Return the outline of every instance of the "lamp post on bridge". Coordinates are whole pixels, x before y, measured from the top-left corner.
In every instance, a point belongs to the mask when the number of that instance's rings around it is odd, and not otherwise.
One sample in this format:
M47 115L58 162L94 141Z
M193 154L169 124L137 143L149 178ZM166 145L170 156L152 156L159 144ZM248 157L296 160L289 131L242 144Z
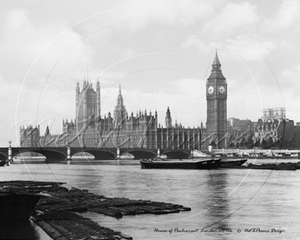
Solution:
M71 149L69 145L67 145L67 161L70 161L71 159Z
M120 148L117 148L117 160L121 159L120 158Z
M12 150L11 145L12 141L10 140L9 140L8 155L8 164L7 162L8 166L12 160Z

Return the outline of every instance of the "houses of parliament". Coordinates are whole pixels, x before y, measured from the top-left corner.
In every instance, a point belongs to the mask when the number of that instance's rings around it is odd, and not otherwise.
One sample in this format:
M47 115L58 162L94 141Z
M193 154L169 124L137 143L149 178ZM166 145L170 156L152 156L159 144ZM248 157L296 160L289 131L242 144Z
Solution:
M207 119L205 128L201 122L198 127L194 128L185 127L180 124L173 123L170 107L166 107L165 121L164 126L158 123L158 116L157 111L153 112L141 111L137 113L128 113L125 106L120 85L116 105L113 112L106 115L101 116L101 91L99 79L97 80L95 90L89 80L84 80L82 89L77 82L76 89L76 115L75 120L67 120L62 123L63 129L62 133L58 135L52 135L48 127L43 135L40 135L40 126L29 126L20 128L20 146L27 147L61 147L65 146L76 147L117 148L171 149L202 150L207 150L209 145L219 149L230 148L241 148L266 147L268 143L274 146L285 132L282 132L282 125L287 126L285 120L285 110L281 109L279 115L273 116L273 119L266 117L267 110L264 110L264 117L256 123L249 121L243 122L233 118L227 120L227 81L223 74L217 52L216 53L212 65L211 73L206 82Z

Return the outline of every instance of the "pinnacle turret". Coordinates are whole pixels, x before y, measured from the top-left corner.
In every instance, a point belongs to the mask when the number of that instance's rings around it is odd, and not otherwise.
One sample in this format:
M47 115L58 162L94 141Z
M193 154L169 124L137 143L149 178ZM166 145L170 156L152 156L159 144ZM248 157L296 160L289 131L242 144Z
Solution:
M123 106L123 99L121 90L121 86L119 83L119 91L117 103L118 106Z
M172 120L171 113L169 108L168 106L166 114L165 121L166 128L171 128L172 126Z
M115 127L119 126L119 124L122 124L124 119L127 117L127 113L126 109L124 105L123 99L121 91L121 84L119 84L119 92L118 97L117 104L114 111L114 121Z

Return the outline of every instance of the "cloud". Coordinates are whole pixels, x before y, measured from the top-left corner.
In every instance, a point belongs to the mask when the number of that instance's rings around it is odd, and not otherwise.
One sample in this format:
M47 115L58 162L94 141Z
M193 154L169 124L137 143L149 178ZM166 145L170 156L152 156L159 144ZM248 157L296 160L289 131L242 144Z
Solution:
M14 82L5 81L4 77L0 74L0 81L1 89L0 87L1 105L1 111L3 115L1 118L0 124L1 134L2 138L0 139L0 143L2 146L6 146L8 144L8 140L12 140L14 143L16 139L16 133L13 131L16 130L18 133L18 129L16 129L13 126L15 114L15 109L14 107L16 103L16 99L15 96L17 96L19 88L18 84ZM11 97L14 96L13 98Z
M279 84L284 104L286 111L287 118L300 122L300 116L299 107L300 109L299 101L299 97L300 81L299 83L300 75L300 63L299 63L288 69L283 70L280 76Z
M204 32L211 32L220 35L226 32L238 31L242 28L248 28L252 25L256 24L260 19L256 11L256 6L249 3L249 2L236 3L228 2L223 8L219 8L220 10L215 13L215 17L205 23L203 28Z
M299 83L300 75L300 63L298 63L293 66L289 68L282 70L279 81L280 88L281 88L285 96L285 98L289 97L294 98L298 96L299 95L300 81ZM290 87L293 86L292 88Z
M3 74L5 78L10 78L11 80L20 82L25 76L30 67L30 63L34 63L27 80L24 84L33 83L37 84L37 78L46 79L53 68L55 69L52 73L52 80L54 76L61 76L62 70L64 74L70 70L71 72L75 69L83 65L89 59L87 54L89 50L81 40L81 36L70 29L62 35L58 37L59 33L66 29L63 28L63 24L56 27L38 27L28 16L27 11L20 9L13 9L8 11L4 25L3 38L3 50L2 54L6 57ZM14 70L16 61L18 64L18 71ZM72 65L72 70L69 69Z
M68 93L69 86L75 86L75 82L81 72L82 68L85 70L86 63L89 58L89 49L81 39L82 37L71 29L67 31L62 35L56 38L61 32L67 28L63 22L59 25L48 26L39 24L35 22L33 16L25 9L15 8L17 9L10 9L2 16L1 31L1 54L5 61L1 61L1 85L5 90L1 95L1 101L6 102L6 106L2 111L7 112L7 117L0 123L13 127L5 130L7 135L17 138L20 125L39 124L41 120L53 116L60 122L66 113L66 109L72 109L74 103L69 101L66 96L70 97ZM59 122L59 129L61 125Z
M279 7L273 23L272 25L273 27L278 29L279 31L280 29L297 28L299 31L300 12L299 13L300 6L300 2L297 0L284 0Z
M131 0L124 3L121 2L113 7L94 14L92 18L87 20L89 23L86 29L81 27L81 31L86 31L94 30L98 27L108 27L107 31L113 33L117 31L126 32L126 34L131 34L151 24L155 25L159 24L160 25L174 26L179 27L193 25L199 20L207 20L214 12L220 1L207 1L185 0L164 0L166 1L155 0L147 1Z
M148 3L150 4L140 4L140 1L135 1L139 6L130 8L130 11L125 11L123 14L122 19L126 18L141 19L152 19L163 20L160 24L182 25L184 26L194 24L196 20L201 19L207 19L214 11L213 3L212 5L209 1L178 0L178 1L169 0L162 2L158 0L155 0Z
M12 9L7 15L7 21L6 23L8 28L14 31L17 31L23 28L28 29L30 26L28 19L28 12L24 9Z
M192 35L194 36L188 36L185 42L182 43L182 47L185 49L189 48L190 47L197 47L195 48L199 51L198 52L206 55L210 50L207 45L204 41L200 39L196 36Z
M228 47L233 53L233 55L237 55L241 58L245 60L254 61L261 60L267 56L269 55L270 51L274 49L276 46L274 42L266 40L262 41L259 41L242 35L238 35L235 39L227 39Z
M0 17L1 76L3 107L8 116L1 121L2 129L13 124L15 111L19 114L17 121L32 123L47 122L49 118L53 124L53 133L61 132L61 121L65 118L72 119L75 115L75 102L74 91L77 80L82 84L88 64L90 78L93 78L106 69L100 76L103 101L103 113L114 109L118 92L118 81L122 81L124 99L128 111L157 109L161 123L163 123L167 106L171 108L173 118L187 126L199 125L199 121L206 119L205 82L196 77L210 72L215 50L217 48L225 76L228 80L230 94L228 110L232 117L250 117L255 120L261 113L259 108L280 100L280 90L282 90L287 107L287 116L297 98L299 66L295 64L298 60L299 24L299 1L282 1L278 8L275 3L270 10L266 4L252 2L196 0L181 0L151 1L130 0L126 1L92 1L88 4L78 1L71 5L68 0L59 4L52 2L44 4L23 3L17 4L5 4L5 11ZM279 91L267 63L261 64L264 59L271 63L274 74L279 75ZM30 71L22 88L22 82L30 66L37 57L37 60ZM257 88L246 81L252 81L249 76L250 70L257 84ZM259 97L257 89L262 93L262 104ZM81 22L67 31L65 30L77 22ZM20 91L20 101L15 102ZM238 79L236 83L230 79ZM146 55L157 52L160 54ZM4 137L6 145L8 139Z

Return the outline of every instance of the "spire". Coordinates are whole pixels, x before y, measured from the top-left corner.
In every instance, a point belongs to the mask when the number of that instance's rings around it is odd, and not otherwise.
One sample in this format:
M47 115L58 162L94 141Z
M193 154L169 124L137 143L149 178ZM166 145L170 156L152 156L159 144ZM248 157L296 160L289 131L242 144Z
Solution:
M217 50L216 51L214 60L212 64L212 68L211 73L209 79L214 79L216 78L225 80L225 78L222 73L220 59L219 61Z
M47 126L45 132L45 136L49 135L50 133L50 131L48 125Z
M88 70L88 60L87 63L87 81L89 81Z
M118 106L123 106L123 99L121 91L121 85L119 82L119 91L117 103Z
M165 121L166 128L171 128L172 126L172 122L171 113L169 108L168 106L166 114Z
M115 106L114 115L114 123L115 127L121 127L118 125L123 124L124 119L128 116L126 109L124 105L124 103L121 91L121 85L119 82L119 92L117 101L117 105Z
M76 93L79 94L80 90L79 82L77 82L76 85Z
M214 60L212 66L212 71L221 71L221 64L218 57L217 50L216 48L216 52Z
M96 84L96 88L100 88L100 83L99 78L98 76Z

